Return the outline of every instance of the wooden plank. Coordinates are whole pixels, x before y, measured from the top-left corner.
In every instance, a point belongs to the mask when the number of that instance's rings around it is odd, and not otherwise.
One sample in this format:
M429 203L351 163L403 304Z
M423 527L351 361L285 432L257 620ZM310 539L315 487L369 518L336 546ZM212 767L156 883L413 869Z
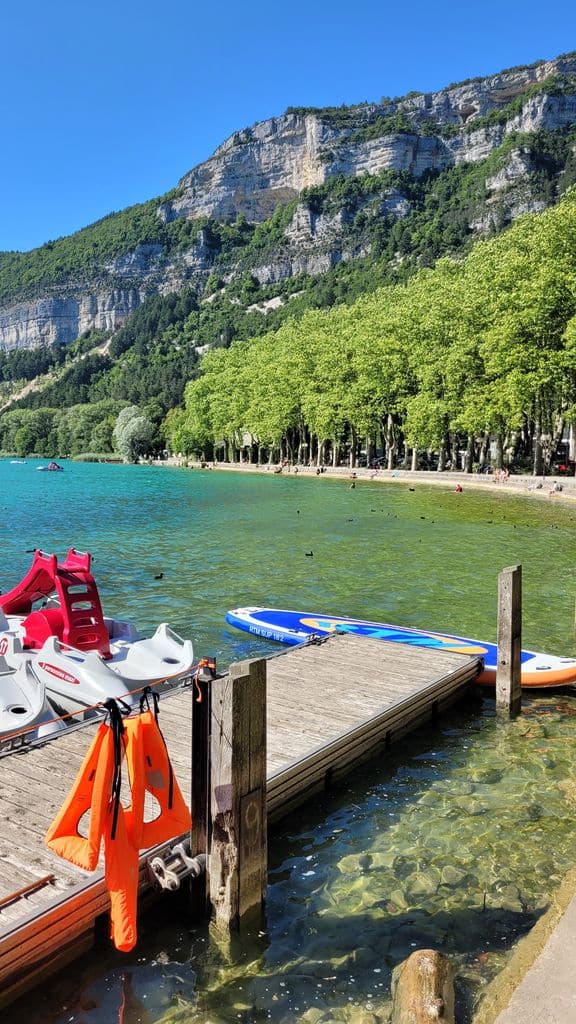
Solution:
M240 795L240 853L239 908L240 923L250 913L255 910L261 913L265 904L267 884L267 828L266 805L266 778L267 774L266 753L267 745L266 708L267 670L265 659L250 662L250 693L245 697L244 704L247 714L248 754L241 749L237 752L242 760L245 774L241 785L250 787Z
M4 908L14 901L30 895L34 890L51 884L55 881L55 877L52 873L47 875L34 878L32 875L31 881L26 885L4 897L0 898L0 909Z
M93 881L77 886L62 898L54 901L40 913L36 911L29 914L24 921L20 921L18 925L4 930L0 942L0 983L8 968L28 961L35 951L51 948L58 949L64 938L85 925L92 927L96 917L109 910L109 898L101 875ZM146 867L146 857L140 859L139 888L149 888ZM159 852L168 845L164 843L161 847L155 848L154 853Z
M212 690L211 681L198 677L195 695L191 704L192 719L191 772L191 806L192 826L190 836L190 846L194 854L208 855L211 834L210 809L210 737ZM191 883L190 890L191 913L194 920L199 921L206 919L209 915L209 866L206 872Z
M256 908L261 909L266 882L266 824L265 801L266 773L266 662L262 659L231 666L229 676L212 682L211 769L211 799L212 839L209 862L210 899L216 924L226 929L238 930L247 914Z
M443 693L447 685L459 688L468 681L459 671L450 677L447 684L434 684L416 698L407 698L396 703L379 714L362 722L360 728L362 732L378 729L388 721L392 723L397 715L403 716L407 713L413 717L417 716L422 705L431 704ZM334 741L330 741L329 748L333 753L350 741L353 742L356 735L356 730L352 729L340 734ZM310 770L318 758L325 758L325 748L322 747L306 755L306 769ZM299 771L300 761L292 760L291 771Z
M496 681L496 704L497 714L501 717L515 718L521 711L521 665L522 603L522 566L518 565L503 570L499 575L498 623L497 638L498 647Z
M377 716L372 722L370 728L360 728L349 733L346 738L326 745L307 758L303 758L296 764L278 773L268 781L268 799L271 814L278 810L284 800L289 799L293 810L298 792L304 800L312 788L316 790L323 787L327 772L332 778L349 770L352 765L373 755L378 747L395 741L403 735L432 716L432 705L421 705L417 714L412 707L408 714L401 709L389 715ZM449 697L451 703L458 698L459 694L457 690Z
M11 981L7 986L0 987L0 1009L4 1009L35 986L39 986L42 982L67 966L79 957L90 950L94 944L93 928L89 928L85 933L79 934L75 933L65 947L60 946L59 950L50 951L21 970Z

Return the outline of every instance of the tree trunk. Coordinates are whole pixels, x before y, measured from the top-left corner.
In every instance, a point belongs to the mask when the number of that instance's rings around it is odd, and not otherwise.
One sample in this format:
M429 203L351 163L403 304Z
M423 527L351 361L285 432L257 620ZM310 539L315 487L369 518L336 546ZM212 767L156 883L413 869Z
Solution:
M479 471L483 472L486 462L487 453L489 441L489 436L485 433L482 438L479 454Z
M414 472L418 470L418 451L417 447L412 448L411 461L411 471Z
M446 463L446 444L445 439L443 439L440 446L438 456L438 462L437 471L442 473L445 469Z
M464 459L464 471L467 473L472 473L474 457L475 440L473 435L468 435L466 451Z
M539 422L535 424L533 448L533 475L538 476L542 474L544 466L543 451L541 440L541 430Z
M458 471L459 467L458 463L459 453L459 435L449 434L449 446L450 468L452 472Z
M351 438L350 451L349 463L350 469L354 469L356 467L357 459L357 446L358 444L356 432L354 428L350 427Z
M386 423L386 435L387 457L387 469L390 471L394 469L394 465L396 452L396 440L394 428L394 423L391 415L388 415Z

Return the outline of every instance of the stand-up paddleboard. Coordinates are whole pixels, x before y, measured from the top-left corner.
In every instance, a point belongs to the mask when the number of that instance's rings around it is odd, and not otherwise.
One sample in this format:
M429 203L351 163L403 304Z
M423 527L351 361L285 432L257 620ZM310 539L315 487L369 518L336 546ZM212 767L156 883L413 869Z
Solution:
M387 641L434 649L443 649L458 653L482 656L485 668L475 681L493 686L496 678L497 656L497 644L368 621L335 616L268 608L246 607L232 610L227 613L226 620L230 625L256 636L281 643L294 645L306 642L312 636L324 637L336 633L349 633ZM557 687L576 683L576 658L566 658L523 650L521 654L521 687Z

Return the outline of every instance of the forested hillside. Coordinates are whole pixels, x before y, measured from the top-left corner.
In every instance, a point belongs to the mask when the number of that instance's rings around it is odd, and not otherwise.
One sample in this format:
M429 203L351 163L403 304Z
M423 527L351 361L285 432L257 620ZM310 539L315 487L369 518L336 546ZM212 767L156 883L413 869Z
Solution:
M0 253L0 350L0 450L20 454L60 455L109 452L117 443L113 433L119 409L137 406L147 424L142 434L143 451L161 451L169 441L185 452L224 440L237 446L240 430L250 430L262 445L310 451L318 442L333 455L338 444L361 450L360 435L370 435L369 444L393 452L404 444L442 449L461 444L467 423L452 428L453 412L447 412L442 430L430 427L434 405L416 370L382 418L377 369L380 340L369 312L384 301L401 311L405 295L415 295L432 268L445 277L448 268L468 266L478 240L514 235L516 218L554 206L576 181L576 58L571 55L448 87L442 91L340 108L292 108L281 117L234 134L203 167L194 169L166 196L112 215L69 237L50 242L31 253ZM299 408L299 423L277 430L251 421L222 424L210 414L200 434L180 412L189 381L204 389L216 365L270 358L282 364L278 347L302 344L315 323L333 323L337 338L342 317L366 318L366 336L360 327L353 343L369 350L374 367L375 394L364 384L367 407L377 405L384 429L361 425L334 412L334 426L316 429ZM401 331L402 367L413 362L411 336ZM517 450L530 445L530 431L549 430L541 415L524 439L509 444ZM415 432L415 387L428 428ZM514 417L504 416L503 445L516 430ZM337 344L325 358L341 364ZM286 185L301 179L301 189Z

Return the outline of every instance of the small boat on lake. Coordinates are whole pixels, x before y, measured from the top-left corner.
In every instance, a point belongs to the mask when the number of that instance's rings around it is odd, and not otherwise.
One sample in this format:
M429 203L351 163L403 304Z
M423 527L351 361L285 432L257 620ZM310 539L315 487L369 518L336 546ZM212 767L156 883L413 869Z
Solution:
M30 661L31 669L53 703L65 712L88 711L110 697L124 700L131 705L139 700L139 694L132 693L148 685L158 686L173 685L190 675L193 663L193 642L182 638L162 622L151 637L141 639L133 624L104 616L95 580L90 570L91 556L71 548L63 562L59 563L55 555L36 550L29 571L12 590L0 596L0 644L15 639L20 645L21 657Z
M476 682L494 686L496 679L497 657L497 644L370 621L322 614L270 608L246 607L228 611L226 621L231 625L250 634L280 643L295 645L309 641L312 636L320 637L338 633L348 633L386 641L483 657L484 667ZM524 650L521 653L521 684L523 688L536 688L572 685L576 684L576 658L567 658Z

